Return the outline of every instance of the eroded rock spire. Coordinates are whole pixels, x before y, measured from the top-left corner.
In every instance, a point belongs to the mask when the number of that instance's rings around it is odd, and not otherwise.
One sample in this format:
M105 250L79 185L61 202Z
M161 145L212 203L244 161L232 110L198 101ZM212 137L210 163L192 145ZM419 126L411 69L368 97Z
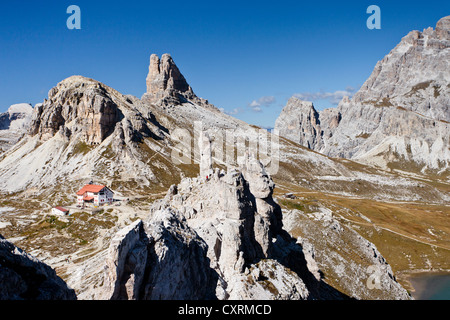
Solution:
M195 94L178 68L170 55L170 54L162 54L161 59L155 54L151 54L150 59L149 72L146 79L147 91L142 98L152 102L157 102L161 100L172 102L183 102L190 99L196 98Z

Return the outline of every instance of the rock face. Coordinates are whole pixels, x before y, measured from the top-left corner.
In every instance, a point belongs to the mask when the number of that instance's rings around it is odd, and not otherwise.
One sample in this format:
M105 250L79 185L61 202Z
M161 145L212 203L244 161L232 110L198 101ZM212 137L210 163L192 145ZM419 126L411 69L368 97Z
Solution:
M48 140L61 130L70 137L72 130L77 131L81 131L85 141L90 144L99 144L109 135L113 132L116 124L124 117L121 111L108 94L103 86L98 83L83 82L84 79L80 77L72 77L63 81L49 91L48 98L43 104L39 106L33 114L30 132L31 135L39 134L43 140ZM75 122L72 126L71 130L67 130L66 123Z
M322 131L319 119L319 114L315 109L312 102L301 101L300 99L293 97L288 100L287 104L278 118L275 123L275 129L279 130L279 134L308 148L314 150L323 148L323 141L321 136Z
M206 256L206 245L186 223L173 211L169 209L162 211L144 226L141 219L120 231L112 240L107 257L105 272L105 286L99 296L100 299L124 300L151 299L177 300L184 299L211 299L214 295L214 286L210 286L217 281L217 277L209 265L209 261Z
M149 73L146 79L147 90L142 99L152 103L159 103L163 102L165 104L171 103L178 104L193 99L197 100L198 99L184 77L181 73L170 55L166 53L162 55L160 60L156 54L152 54L150 57Z
M113 133L121 135L129 142L139 141L141 137L147 137L151 136L160 138L161 132L159 125L150 110L141 104L137 98L123 95L111 88L95 80L79 76L72 76L62 81L49 91L48 97L43 104L36 106L33 113L29 133L32 136L38 135L43 142L59 133L67 139L76 134L81 136L82 141L90 145L98 145Z
M283 110L275 126L282 135L309 148L333 157L342 157L356 159L383 167L405 163L412 163L409 167L438 170L442 172L448 168L450 160L449 146L450 142L450 114L449 110L450 78L449 64L450 58L450 42L448 38L450 17L445 17L438 22L435 30L428 28L422 32L412 31L382 60L377 63L372 74L351 100L343 99L336 109L328 109L318 113L318 117L311 116L317 113L313 107L305 108L308 103L291 99Z
M116 235L112 242L107 256L104 280L105 295L98 294L104 299L291 299L346 298L343 294L324 285L314 267L313 259L306 261L302 248L282 229L281 208L272 200L273 182L257 159L248 156L244 168L226 173L215 170L211 180L186 178L178 185L171 188L164 199L154 202L152 218L146 222L137 221Z
M166 53L161 56L161 60L156 54L151 54L150 58L149 71L146 79L147 91L141 98L144 102L160 106L179 105L189 101L202 106L212 109L216 109L215 107L209 104L207 100L197 97L188 83L177 67L170 54Z
M177 92L183 94L185 93L192 94L194 93L184 77L181 73L170 55L166 53L162 55L161 60L159 58L156 54L152 54L150 58L149 72L146 80L147 88L147 94L156 95L156 98L161 98L165 94L171 95Z
M114 181L121 175L127 180L134 179L140 181L140 185L147 185L156 178L148 162L149 154L153 149L162 150L160 142L168 132L155 118L154 114L136 97L123 95L111 88L97 81L79 76L73 76L62 81L49 91L48 99L34 108L27 134L7 154L0 165L0 185L2 190L12 191L30 187L55 185L56 181L73 181L79 179L88 179L92 175L98 175L102 177L115 176ZM144 145L147 153L143 153ZM148 139L148 145L143 141Z
M381 299L388 300L411 299L407 291L396 281L391 267L378 250L375 245L362 237L355 230L338 221L330 209L318 206L314 211L305 213L299 210L284 210L284 221L286 230L295 235L304 249L306 258L312 257L317 272L323 271L329 278L333 279L335 285L342 289L353 298L365 300ZM357 263L352 259L358 257Z
M0 153L7 150L20 140L27 131L30 124L32 114L33 110L32 106L28 104L16 104L11 106L5 113L0 114Z
M58 277L53 269L15 246L6 240L0 234L0 300L76 300L76 296L74 290L70 289L62 279Z

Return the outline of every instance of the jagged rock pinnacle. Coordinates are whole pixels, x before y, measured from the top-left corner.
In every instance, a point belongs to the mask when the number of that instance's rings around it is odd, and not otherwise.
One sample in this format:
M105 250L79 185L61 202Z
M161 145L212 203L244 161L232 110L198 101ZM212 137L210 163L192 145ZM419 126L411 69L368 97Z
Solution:
M170 55L166 53L162 55L160 60L156 54L152 54L150 57L149 73L146 79L147 91L143 96L153 102L165 98L174 98L179 101L183 100L182 97L187 99L195 97L194 93L184 77L181 73Z

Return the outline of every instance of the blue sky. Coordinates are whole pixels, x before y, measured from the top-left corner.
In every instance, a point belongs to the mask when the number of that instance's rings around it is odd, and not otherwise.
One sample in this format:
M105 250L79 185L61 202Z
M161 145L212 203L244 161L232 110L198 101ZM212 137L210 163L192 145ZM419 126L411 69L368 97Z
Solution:
M11 104L23 102L34 104L44 101L49 90L62 80L72 75L81 75L98 80L125 94L131 94L140 97L146 91L145 80L147 74L150 54L170 53L196 94L246 122L271 127L290 96L295 95L313 100L318 110L333 106L343 90L352 93L359 88L371 73L377 61L382 59L409 31L433 27L440 18L450 14L450 1L444 1L288 1L102 1L3 1L0 8L0 112L4 112ZM67 7L74 4L81 8L81 30L70 30L66 27ZM381 10L381 30L369 30L366 26L368 5L377 4Z

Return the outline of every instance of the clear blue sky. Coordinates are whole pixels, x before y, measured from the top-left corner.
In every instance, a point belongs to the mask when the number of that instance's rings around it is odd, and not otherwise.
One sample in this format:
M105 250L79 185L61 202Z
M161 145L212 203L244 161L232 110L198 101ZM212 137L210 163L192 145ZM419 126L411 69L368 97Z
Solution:
M35 104L43 101L50 89L62 80L72 75L81 75L98 80L124 93L140 97L146 91L145 82L151 53L170 53L196 94L244 121L263 126L271 126L289 97L295 94L311 97L319 110L333 105L332 93L359 88L371 73L377 61L381 59L410 31L433 27L440 18L450 14L450 1L364 1L233 1L102 1L3 1L0 7L0 112L4 112L11 104L25 102ZM66 28L67 8L71 3L81 7L81 30L70 30ZM370 30L366 27L367 7L376 3L381 9L381 30Z

